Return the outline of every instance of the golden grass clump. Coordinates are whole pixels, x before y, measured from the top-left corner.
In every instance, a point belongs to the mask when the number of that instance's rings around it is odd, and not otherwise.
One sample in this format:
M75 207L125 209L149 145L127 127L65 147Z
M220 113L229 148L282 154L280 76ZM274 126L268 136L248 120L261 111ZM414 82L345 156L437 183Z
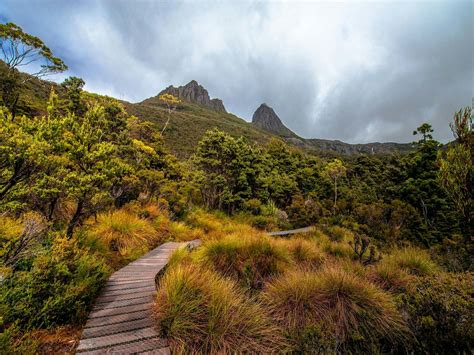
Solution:
M355 254L351 247L348 243L344 242L339 242L325 241L321 243L321 245L324 251L330 255L339 258L344 258L353 259L355 258Z
M413 277L404 269L399 267L396 263L385 262L381 261L383 262L378 263L372 267L370 272L369 277L372 280L378 285L387 291L396 292L402 291L410 289L411 283L413 281Z
M206 212L200 209L195 209L189 213L186 218L186 223L195 229L200 230L202 238L207 239L211 239L220 238L227 235L237 233L245 234L252 233L259 233L258 230L243 221L236 220L222 214L219 214Z
M308 267L311 268L320 267L324 263L326 259L326 255L318 246L314 241L307 240L300 238L296 238L294 237L289 239L276 239L275 242L285 249L289 251L291 257L296 264L304 268Z
M278 243L266 236L250 234L244 235L236 234L232 234L219 239L210 240L204 243L197 252L201 261L205 264L224 275L239 281L240 284L251 289L260 289L265 281L271 277L283 271L287 267L291 260L288 250Z
M382 259L380 268L384 267L387 271L390 268L394 269L398 267L403 270L412 275L421 276L428 276L434 274L440 270L436 263L432 261L428 253L424 250L412 247L408 247L406 248L393 250L390 254Z
M211 213L207 213L200 209L196 209L191 211L186 218L186 220L191 226L202 229L205 233L210 233L222 230L223 224L222 220L221 220Z
M262 294L262 299L268 306L276 320L284 327L292 339L297 350L303 351L316 346L326 347L325 351L332 351L338 348L342 350L349 345L354 349L354 342L360 341L359 346L368 347L383 340L395 342L404 336L406 328L401 316L398 312L392 297L367 280L345 270L341 266L334 265L317 272L307 272L296 270L290 271L269 283Z
M179 265L169 270L162 279L158 290L154 313L158 325L163 335L168 338L173 352L178 353L196 353L257 352L266 353L286 348L280 330L274 323L255 300L246 298L244 292L232 281L223 277L217 273L208 269L200 269L194 265Z
M117 252L122 256L127 257L144 252L155 245L159 241L158 234L149 221L139 217L135 213L122 209L106 213L102 213L97 216L97 222L91 227L90 232L91 236L106 246L109 251Z

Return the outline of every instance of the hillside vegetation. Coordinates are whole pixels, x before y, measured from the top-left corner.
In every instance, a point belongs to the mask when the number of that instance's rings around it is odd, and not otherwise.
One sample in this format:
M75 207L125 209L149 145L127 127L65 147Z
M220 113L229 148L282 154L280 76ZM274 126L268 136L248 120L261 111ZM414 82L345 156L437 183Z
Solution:
M50 85L46 98L43 82L18 72L16 67L6 65L1 80L0 133L0 353L71 352L95 299L110 274L164 242L202 239L203 245L195 250L179 249L171 258L169 268L160 282L155 308L157 326L176 352L291 352L351 353L412 352L417 353L470 352L473 339L472 211L473 141L471 108L456 111L451 125L456 142L446 148L432 138L432 128L427 122L417 127L413 151L404 155L360 155L353 158L320 156L298 148L274 136L262 132L230 114L163 96L134 105L83 91L83 79L71 77L59 85ZM285 239L270 238L265 231L312 225L312 233ZM0 25L2 40L13 30L17 40L30 40L17 26ZM65 68L37 38L29 46L41 45L43 52L61 68Z

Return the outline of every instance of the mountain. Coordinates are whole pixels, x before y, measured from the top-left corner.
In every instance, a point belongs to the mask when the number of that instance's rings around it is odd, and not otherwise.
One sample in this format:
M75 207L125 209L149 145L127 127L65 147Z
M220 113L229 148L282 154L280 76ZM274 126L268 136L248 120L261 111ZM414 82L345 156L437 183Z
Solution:
M335 140L313 139L305 139L298 136L285 126L273 109L266 104L262 104L255 112L251 123L227 112L221 100L210 98L207 90L192 79L188 84L178 87L170 86L155 96L136 103L121 101L130 114L154 123L159 130L168 119L168 110L158 98L160 94L170 93L182 99L182 102L173 113L168 127L165 133L165 143L170 150L178 156L183 157L189 157L206 131L215 128L222 130L234 136L243 136L249 141L258 144L264 144L274 137L280 138L292 145L313 153L327 155L342 155L353 156L361 154L389 154L395 152L405 153L412 150L412 146L408 144L386 143L351 144ZM29 78L21 94L17 113L31 116L45 114L46 110L46 102L52 87L61 97L64 93L63 88L55 83L34 78ZM0 60L0 85L4 77L3 73L5 66ZM30 77L23 73L25 78Z
M277 135L283 137L297 137L293 132L284 125L278 116L271 107L264 103L262 103L257 109L254 113L252 119L252 124L266 131Z
M159 93L156 97L148 99L143 101L145 103L155 99L161 95L166 93L170 94L190 103L194 103L218 111L223 112L227 112L222 101L222 100L216 98L212 99L210 97L207 90L202 86L198 84L195 80L191 80L188 84L178 87L170 86L165 89Z
M297 135L285 126L273 109L263 102L257 109L253 115L252 124L263 130L281 137L289 143L300 148L321 153L331 152L332 153L346 155L371 154L389 154L397 151L402 153L409 152L412 148L411 144L387 143L379 143L353 144L342 142L338 140L312 139L305 139Z

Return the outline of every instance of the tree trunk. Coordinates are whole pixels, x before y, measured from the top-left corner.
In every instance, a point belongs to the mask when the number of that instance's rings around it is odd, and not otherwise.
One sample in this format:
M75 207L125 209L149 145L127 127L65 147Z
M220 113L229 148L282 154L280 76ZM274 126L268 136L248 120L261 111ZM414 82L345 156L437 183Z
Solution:
M77 205L76 210L70 222L69 223L66 234L69 239L73 236L74 229L77 225L81 217L84 204L84 199L80 198Z

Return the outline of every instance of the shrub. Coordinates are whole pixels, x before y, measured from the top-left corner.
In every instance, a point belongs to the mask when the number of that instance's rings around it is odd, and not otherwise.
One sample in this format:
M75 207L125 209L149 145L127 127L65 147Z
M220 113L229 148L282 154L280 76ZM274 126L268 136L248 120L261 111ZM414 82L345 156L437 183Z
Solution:
M474 312L474 274L470 273L455 274L447 273L431 277L421 277L413 280L414 286L411 292L402 293L399 297L399 308L408 315L408 323L417 340L412 351L416 353L471 353L474 340L474 324L471 319Z
M426 275L431 275L439 271L439 267L432 261L428 253L424 250L416 248L410 247L402 249L396 249L381 261L382 264L389 264L393 267L397 267L403 269L410 274L419 276Z
M126 210L122 209L111 212L98 214L97 223L94 224L90 230L92 237L100 240L110 251L115 252L124 257L134 257L145 252L157 242L158 234L148 220L141 218Z
M239 281L243 286L253 289L260 289L264 281L273 276L281 272L290 260L289 254L282 246L275 243L268 237L257 235L243 235L233 234L218 240L209 241L202 245L198 251L200 257L203 262L224 275Z
M155 312L157 322L164 336L169 338L172 351L178 353L184 352L197 353L253 352L268 352L284 348L280 329L273 324L260 305L246 298L243 292L231 281L208 269L200 269L190 265L175 267L168 272L162 280L158 291Z
M20 271L13 273L0 284L0 312L6 325L16 323L22 329L33 327L43 327L47 328L72 322L79 322L87 316L87 310L100 288L105 282L110 270L105 264L104 260L78 247L76 241L58 237L54 240L50 249L46 250L34 260L31 271Z
M329 236L331 240L338 242L346 242L350 241L354 239L354 234L349 230L345 228L338 226L331 226L326 229L327 236L328 235Z
M258 216L253 216L250 220L251 225L256 228L264 230L269 231L277 229L278 224L275 220L275 218L271 216L266 216L260 215Z
M15 269L17 269L20 262L25 259L32 256L33 251L39 242L45 231L47 226L41 215L33 212L27 212L20 218L16 220L5 216L0 216L0 264Z
M318 272L290 271L268 284L262 295L264 302L269 306L271 313L286 330L296 349L300 351L314 351L331 352L335 351L354 352L367 351L375 347L380 348L380 344L384 342L394 343L403 338L405 327L402 319L395 306L394 302L390 296L366 280L344 270L340 267L332 266Z
M244 201L243 206L244 210L245 210L255 215L259 215L261 211L262 202L259 200L255 198L252 199Z

